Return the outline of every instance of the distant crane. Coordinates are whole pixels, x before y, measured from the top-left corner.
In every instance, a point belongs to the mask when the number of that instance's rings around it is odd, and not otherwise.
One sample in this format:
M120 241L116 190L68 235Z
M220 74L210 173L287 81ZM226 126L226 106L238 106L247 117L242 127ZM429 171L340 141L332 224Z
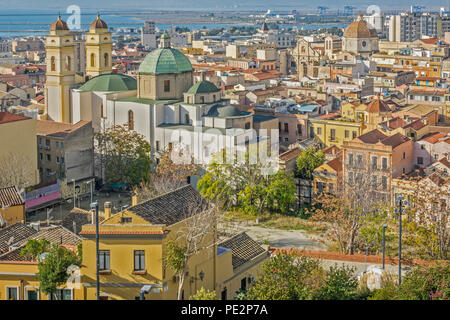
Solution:
M411 6L411 13L422 13L422 9L426 8L424 7L426 6L415 5L413 6Z
M350 6L344 6L344 16L353 16L353 10L357 8L356 7Z
M322 6L318 6L317 8L318 10L320 15L325 14L326 10L327 12L328 7Z

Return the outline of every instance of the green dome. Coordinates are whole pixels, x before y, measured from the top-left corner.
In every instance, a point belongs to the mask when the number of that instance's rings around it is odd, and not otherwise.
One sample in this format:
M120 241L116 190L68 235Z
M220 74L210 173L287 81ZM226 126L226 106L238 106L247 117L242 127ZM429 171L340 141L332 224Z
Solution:
M84 84L78 89L81 91L101 91L105 92L116 91L122 91L137 90L137 80L127 75L112 73L109 74L103 74L95 77L91 79Z
M193 71L192 65L189 60L184 54L177 50L172 48L158 48L153 51L147 55L141 64L138 71L140 73L162 74L167 73L176 73Z
M188 94L192 94L211 93L221 91L211 82L203 80L203 81L198 82L191 87L187 92Z
M164 33L161 37L161 39L170 39L170 35L168 33Z
M251 115L251 112L246 112L240 111L237 107L229 105L225 106L219 104L212 107L211 108L208 112L206 116L209 117L229 118L238 117L243 117Z

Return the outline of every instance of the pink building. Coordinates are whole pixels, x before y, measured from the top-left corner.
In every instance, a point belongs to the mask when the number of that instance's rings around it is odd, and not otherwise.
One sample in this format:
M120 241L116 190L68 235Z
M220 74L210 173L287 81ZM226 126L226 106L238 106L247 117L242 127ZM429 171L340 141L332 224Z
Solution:
M414 164L418 167L425 168L432 164L440 159L445 158L450 160L450 133L433 132L426 135L419 140L415 142L414 147Z

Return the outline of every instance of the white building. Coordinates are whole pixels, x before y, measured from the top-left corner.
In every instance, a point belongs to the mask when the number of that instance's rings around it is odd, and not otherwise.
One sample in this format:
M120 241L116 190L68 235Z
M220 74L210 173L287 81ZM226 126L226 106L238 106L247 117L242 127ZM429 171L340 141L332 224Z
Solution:
M155 23L151 21L145 21L144 25L145 26L141 28L141 42L143 46L147 49L153 49L157 48L156 33L155 27Z

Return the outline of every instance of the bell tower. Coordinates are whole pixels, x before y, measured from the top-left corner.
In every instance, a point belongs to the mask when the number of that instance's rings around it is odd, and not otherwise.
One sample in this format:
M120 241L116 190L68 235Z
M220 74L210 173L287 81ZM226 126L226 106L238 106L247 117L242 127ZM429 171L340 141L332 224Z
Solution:
M53 22L50 28L50 33L46 38L45 42L46 52L46 74L45 97L46 113L49 120L70 123L70 88L75 82L74 59L74 37L70 32L66 22L61 20L59 15L57 20Z
M103 74L110 73L112 72L112 45L111 34L108 30L107 24L101 19L99 14L96 19L91 23L89 31L86 35L86 75L90 78Z

